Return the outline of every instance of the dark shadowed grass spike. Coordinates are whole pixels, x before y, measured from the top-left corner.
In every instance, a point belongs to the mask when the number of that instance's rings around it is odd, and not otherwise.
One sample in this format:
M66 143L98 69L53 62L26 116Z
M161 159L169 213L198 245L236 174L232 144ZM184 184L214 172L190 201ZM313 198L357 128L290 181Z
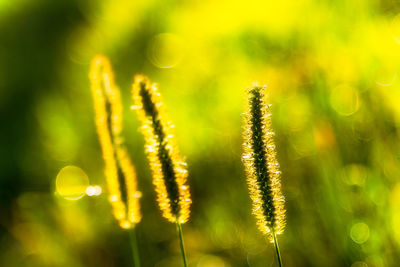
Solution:
M191 201L189 188L186 184L188 174L186 164L181 157L177 148L172 131L173 125L166 117L160 94L156 85L150 83L148 79L140 75L137 75L133 84L132 93L134 104L131 108L135 109L142 124L141 130L144 136L146 144L146 153L149 161L153 176L153 182L157 195L157 201L164 217L170 221L176 223L179 236L184 265L186 267L186 260L183 243L181 224L185 223L189 218Z
M285 224L285 219L284 198L281 193L279 162L277 162L274 141L273 139L274 133L271 126L271 120L270 105L265 103L265 97L266 86L259 86L255 84L247 90L248 98L247 108L244 117L244 132L243 155L242 159L244 163L247 176L247 181L253 205L253 213L257 220L258 227L275 245L279 264L281 267L281 261L279 249L277 241L277 236L283 232Z

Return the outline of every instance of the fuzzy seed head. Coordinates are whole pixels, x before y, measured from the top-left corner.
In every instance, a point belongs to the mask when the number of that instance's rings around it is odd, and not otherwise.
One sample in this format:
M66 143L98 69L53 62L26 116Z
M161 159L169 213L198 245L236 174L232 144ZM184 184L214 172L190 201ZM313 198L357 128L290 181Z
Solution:
M133 84L132 95L134 103L132 107L137 113L142 125L141 130L144 136L146 144L146 153L149 161L153 176L153 182L157 195L157 201L164 217L171 222L185 223L189 218L191 201L189 188L186 184L188 173L186 165L179 153L172 130L173 125L166 117L160 94L156 85L150 83L148 79L140 75L137 75Z
M113 211L114 217L118 220L121 227L126 229L134 227L136 223L140 222L141 218L139 199L141 195L137 188L137 182L136 173L126 149L124 145L124 141L121 135L122 127L122 107L119 89L115 85L111 66L107 58L99 54L92 60L89 78L90 80L95 112L95 121L103 156L105 163L105 175L109 194L109 198Z
M244 115L244 129L243 136L244 140L243 147L244 152L242 158L247 176L247 181L250 195L253 205L253 213L257 220L258 228L269 237L270 241L273 242L273 234L280 234L284 231L285 219L284 198L281 193L280 175L279 164L276 158L276 152L273 138L274 134L271 127L271 120L270 105L265 104L265 94L266 86L261 87L256 84L248 89L248 102L247 109Z

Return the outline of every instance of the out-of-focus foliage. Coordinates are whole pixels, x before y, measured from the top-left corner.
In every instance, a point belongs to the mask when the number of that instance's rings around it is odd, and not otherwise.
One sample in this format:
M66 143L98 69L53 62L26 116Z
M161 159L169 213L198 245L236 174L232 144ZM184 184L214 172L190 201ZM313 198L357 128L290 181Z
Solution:
M205 0L201 1L63 0L0 0L0 243L0 266L128 266L132 264L128 235L113 218L107 196L101 152L95 129L93 108L88 77L90 59L100 52L110 57L124 103L124 136L138 175L143 218L137 227L142 266L181 266L179 246L174 226L162 218L157 206L149 168L144 152L144 140L138 131L139 123L131 109L130 89L134 73L143 73L158 83L170 118L174 122L179 147L188 162L189 180L193 201L190 220L183 228L190 266L206 267L247 266L271 266L275 264L273 247L258 231L251 210L243 168L241 162L241 131L246 87L255 80L268 85L278 157L282 170L282 191L286 198L287 226L280 243L284 266L398 266L400 259L400 149L399 137L400 117L400 4L391 0L351 1L337 0L225 1ZM61 169L75 170L80 176L69 179Z

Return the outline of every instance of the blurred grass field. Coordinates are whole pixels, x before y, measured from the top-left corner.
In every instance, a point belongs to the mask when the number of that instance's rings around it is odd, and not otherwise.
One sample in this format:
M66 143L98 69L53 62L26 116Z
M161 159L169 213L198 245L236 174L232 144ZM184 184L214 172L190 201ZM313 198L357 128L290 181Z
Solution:
M278 157L282 170L282 190L286 199L287 227L279 239L284 266L329 266L376 267L399 266L400 256L400 17L400 3L394 0L348 1L341 0L255 1L204 1L58 0L0 0L0 206L0 266L132 266L128 234L113 219L107 198L103 161L95 127L93 107L88 76L90 60L98 53L107 54L113 66L124 104L124 136L138 175L143 218L137 227L139 247L142 266L171 267L181 266L179 246L174 226L160 216L137 119L130 107L132 103L130 92L134 74L142 73L158 84L170 118L174 122L179 147L188 162L189 180L193 202L190 221L183 226L189 265L198 267L275 266L274 248L256 228L241 160L242 146L242 114L244 110L245 90L254 80L267 85L271 102ZM69 165L78 175L63 183L61 170Z

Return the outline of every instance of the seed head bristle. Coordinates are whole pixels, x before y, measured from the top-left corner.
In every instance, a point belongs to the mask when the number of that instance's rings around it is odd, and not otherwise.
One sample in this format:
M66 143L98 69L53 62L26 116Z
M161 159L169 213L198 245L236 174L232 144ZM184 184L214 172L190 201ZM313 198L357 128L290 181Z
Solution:
M112 70L109 61L105 56L98 55L92 59L89 78L91 83L91 89L94 103L96 127L100 142L104 161L105 161L105 175L107 183L109 195L109 200L112 206L114 216L119 222L121 228L133 228L141 219L139 199L141 195L137 188L137 184L136 173L124 145L124 141L121 135L122 127L122 104L119 90L115 84Z
M172 131L173 125L166 117L161 97L156 84L151 84L147 78L140 75L136 75L134 81L132 91L132 95L134 103L133 109L135 109L142 124L141 130L144 136L146 144L146 153L149 161L153 176L153 182L157 195L157 201L164 217L172 222L184 223L189 219L191 202L189 188L186 184L188 173L186 168L186 164L181 157L177 148Z
M252 87L248 88L248 100L247 109L244 115L244 129L243 136L244 140L243 147L244 152L242 158L245 167L250 195L253 205L253 213L257 220L258 228L269 237L270 241L273 242L273 234L280 234L284 231L285 219L284 198L281 193L280 175L279 164L276 158L276 152L273 137L274 133L271 126L271 120L270 105L265 104L265 94L266 86L261 87L255 83Z

